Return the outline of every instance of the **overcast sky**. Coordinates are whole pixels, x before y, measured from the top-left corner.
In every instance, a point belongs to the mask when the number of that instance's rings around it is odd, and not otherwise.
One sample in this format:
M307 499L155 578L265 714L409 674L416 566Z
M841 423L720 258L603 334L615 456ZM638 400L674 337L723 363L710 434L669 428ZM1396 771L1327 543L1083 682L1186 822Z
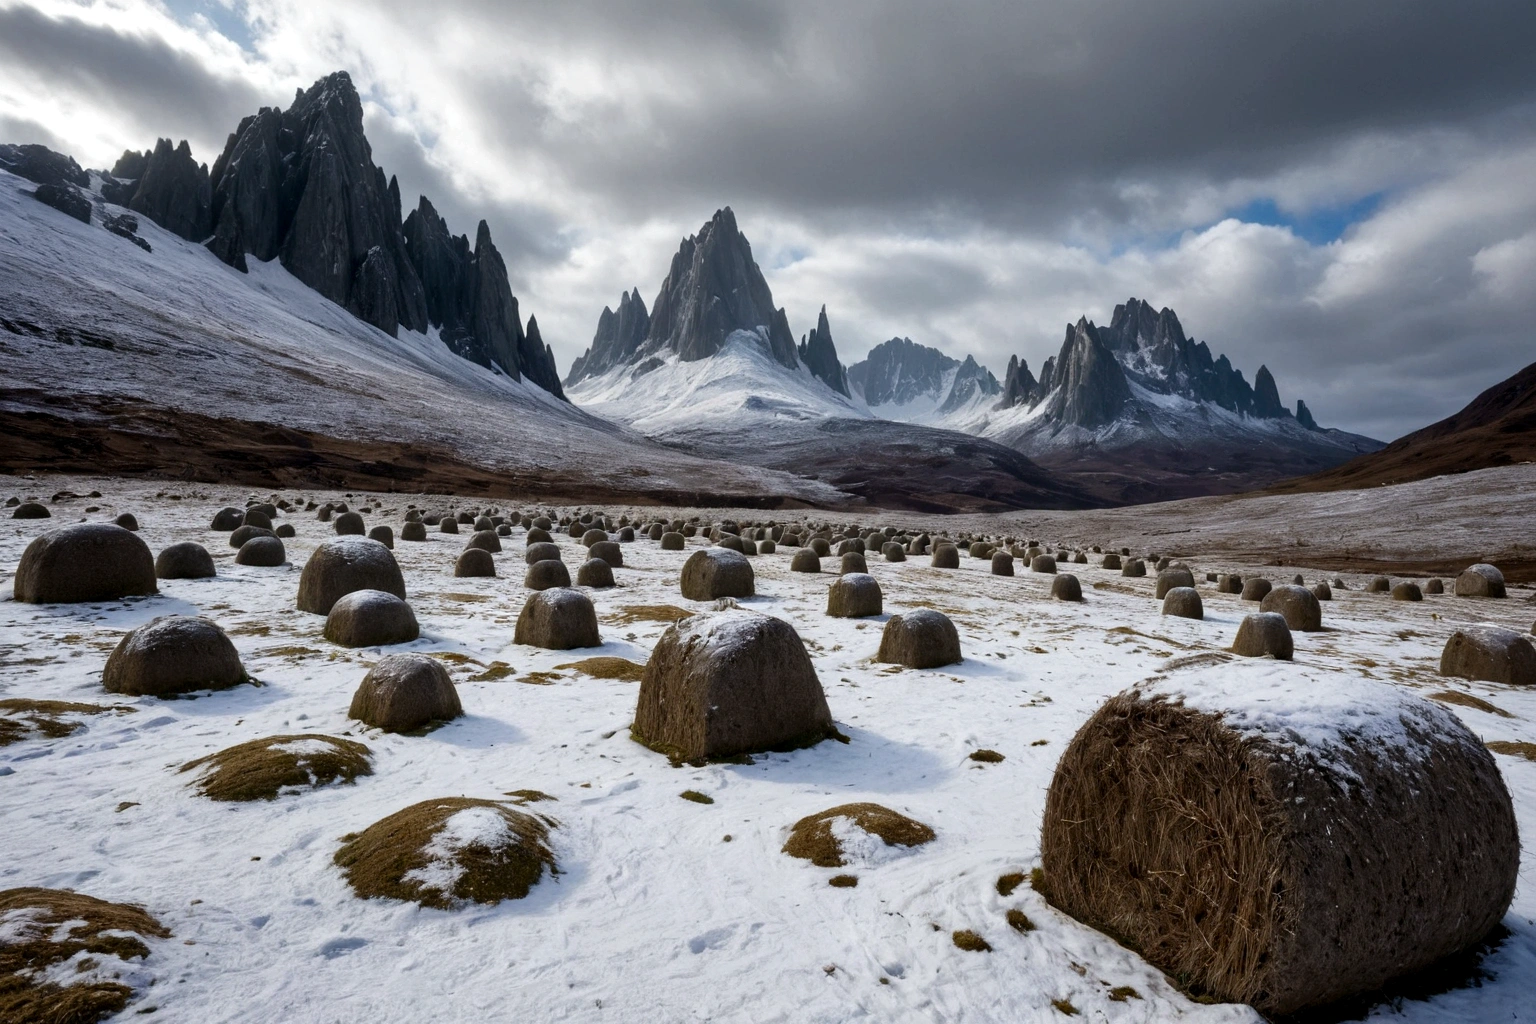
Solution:
M680 238L730 204L798 337L824 302L845 364L894 334L980 360L998 373L1015 352L1037 369L1080 314L1102 322L1130 295L1176 309L1187 331L1229 355L1248 378L1267 362L1288 405L1303 397L1321 422L1389 439L1454 411L1479 391L1536 359L1536 3L1507 0L1205 0L894 2L498 2L494 0L110 0L0 0L0 141L46 143L98 168L162 135L189 139L197 158L211 162L242 115L292 101L294 90L337 68L349 71L364 97L375 162L399 177L408 207L424 191L460 233L488 219L525 314L535 314L563 372L590 341L600 310L637 285L649 306Z

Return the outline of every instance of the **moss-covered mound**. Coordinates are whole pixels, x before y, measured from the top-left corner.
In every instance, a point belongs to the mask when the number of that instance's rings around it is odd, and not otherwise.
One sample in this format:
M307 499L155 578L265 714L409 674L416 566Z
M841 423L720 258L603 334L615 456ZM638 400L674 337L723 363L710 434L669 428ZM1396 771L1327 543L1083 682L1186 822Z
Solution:
M201 769L193 784L202 795L221 801L273 800L284 790L325 786L338 781L352 783L357 776L372 774L371 753L364 744L341 738L312 735L280 735L249 741L187 763L179 770L183 773Z
M0 944L0 1019L9 1024L90 1024L123 1011L133 993L97 960L94 969L85 958L79 961L70 983L62 985L50 979L69 976L56 968L80 954L125 961L147 958L151 952L142 937L166 938L171 933L143 908L104 901L72 892L40 888L17 888L0 891L0 920L7 922L6 937Z
M821 867L841 867L847 864L845 843L854 829L879 839L887 846L912 847L924 844L936 838L933 829L927 825L878 804L862 802L838 806L798 820L782 850L791 856L809 860Z
M121 714L131 713L136 709L123 705L106 705L22 698L0 699L0 746L38 737L53 739L65 737L84 727L84 722L68 720L65 716L102 714L109 711Z
M586 659L579 661L555 666L556 669L571 669L596 678L638 682L643 678L644 666L622 658L606 656Z
M504 802L458 797L423 801L388 816L359 833L345 838L334 859L358 897L400 899L439 909L452 909L465 903L494 904L502 900L524 898L548 868L551 875L558 874L556 858L547 844L549 829L559 824L548 816L525 813Z

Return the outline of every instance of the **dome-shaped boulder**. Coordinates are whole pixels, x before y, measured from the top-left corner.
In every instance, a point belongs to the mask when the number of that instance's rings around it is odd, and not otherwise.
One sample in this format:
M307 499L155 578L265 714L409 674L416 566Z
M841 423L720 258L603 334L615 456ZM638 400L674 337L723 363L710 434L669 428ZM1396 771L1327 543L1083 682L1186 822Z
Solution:
M1305 587L1292 584L1284 584L1270 590L1261 600L1260 611L1279 613L1284 617L1289 628L1294 631L1313 632L1322 630L1322 618L1320 604L1315 595Z
M1110 553L1104 555L1101 565L1103 569L1112 570L1118 570L1122 569L1121 555Z
M615 584L612 565L602 558L592 557L585 561L578 567L576 580L577 586L599 589L612 588Z
M1251 577L1244 581L1240 597L1244 601L1262 601L1274 587L1269 580L1258 577Z
M1280 660L1292 660L1294 648L1290 627L1282 614L1275 612L1261 612L1246 615L1240 624L1231 652L1244 657L1270 657Z
M525 549L525 563L531 565L547 560L562 561L561 551L558 545L552 542L537 542L528 545Z
M874 577L861 573L844 573L833 583L828 592L827 615L835 617L866 617L882 614L882 590Z
M101 678L106 691L128 695L169 696L203 690L224 689L238 685L248 680L234 645L216 624L202 617L174 615L157 618L128 632L120 641L108 659Z
M959 569L959 552L957 547L953 544L945 542L935 545L930 556L930 563L931 567L947 569Z
M994 553L991 557L991 564L990 569L992 575L1011 577L1015 575L1014 568L1014 558L1012 554L1001 550Z
M419 520L412 520L403 524L400 533L400 539L405 542L425 542L427 538L427 533L424 523Z
M1192 572L1185 568L1164 568L1157 576L1154 595L1156 599L1163 599L1169 591L1175 588L1195 588L1195 581Z
M211 555L202 545L195 542L181 542L165 547L155 559L155 574L158 579L197 579L216 576L215 564Z
M237 551L250 540L257 537L275 537L275 532L266 528L249 525L242 525L231 532L229 539L229 546Z
M525 572L524 585L528 590L541 591L553 588L567 588L571 586L571 579L568 568L559 559L545 559L530 564Z
M436 721L448 721L463 715L461 701L447 671L435 658L413 653L400 653L381 658L367 673L353 697L348 713L349 718L388 732L406 732L422 728Z
M904 545L892 541L888 541L881 546L882 555L887 562L904 562L906 559L906 550Z
M839 574L858 573L868 573L867 560L865 554L858 552L847 552L840 557L840 563ZM817 562L819 572L819 558ZM812 551L811 556L815 557Z
M236 555L237 564L259 567L274 567L283 565L286 561L286 553L282 541L275 536L258 536L252 538L242 545Z
M1122 566L1121 573L1122 577L1131 578L1143 578L1147 575L1147 571L1145 563L1142 559L1131 558L1124 561Z
M415 641L420 635L419 625L409 604L395 595L377 590L358 590L345 595L336 601L327 617L324 632L325 639L342 646L355 648L393 645Z
M493 528L474 532L465 545L465 549L480 549L490 553L499 553L503 550L499 538Z
M1411 602L1422 601L1424 595L1418 584L1411 581L1401 581L1393 586L1390 596L1393 600Z
M243 524L244 514L240 509L233 507L225 507L215 514L209 528L211 531L230 532Z
M338 598L354 591L369 589L382 590L404 600L407 596L402 573L390 550L377 542L361 537L344 537L323 542L311 554L301 575L297 599L298 610L327 615Z
M794 572L807 573L820 573L820 559L812 549L803 547L796 551L791 560L790 570Z
M606 540L602 540L590 545L588 549L589 558L600 559L605 562L612 568L623 568L623 559L622 548L618 542Z
M154 558L145 542L135 534L112 524L77 524L46 532L32 540L23 552L13 582L14 600L29 603L74 603L104 601L157 593Z
M386 548L393 549L394 545L394 534L392 528L386 525L380 525L372 528L367 532L367 537L384 545Z
M897 664L910 668L922 669L939 667L960 662L962 657L958 634L951 620L940 612L930 609L919 609L902 615L894 615L887 621L876 658L879 662Z
M364 536L366 532L366 524L361 514L356 512L347 512L337 515L333 521L333 527L336 534L342 536Z
M496 575L494 558L490 552L480 547L470 547L461 552L455 563L454 577L459 578L475 578L492 577Z
M1050 593L1052 598L1060 601L1073 602L1081 602L1084 598L1079 578L1072 574L1060 574L1053 579Z
M755 591L754 573L750 563L742 553L715 547L696 551L684 563L680 578L680 589L685 598L698 601L711 601L723 597L751 597Z
M1536 646L1529 635L1507 628L1489 625L1463 626L1453 632L1443 650L1439 668L1440 675L1493 682L1514 686L1536 686Z
M747 754L805 747L837 733L822 688L800 636L788 622L744 610L732 610L687 617L669 627L656 645L643 674L632 731L634 739L681 762L725 759Z
M529 595L517 621L514 643L559 650L602 646L595 611L590 597L568 586L542 590Z
M52 514L46 505L36 502L29 502L19 503L14 509L12 515L13 519L27 520L51 518Z
M1172 587L1163 595L1162 615L1201 620L1203 617L1203 601L1197 589L1193 587Z
M1460 574L1455 581L1454 592L1457 597L1477 597L1502 598L1506 596L1506 586L1504 577L1501 571L1493 565L1485 563L1479 563L1471 566Z
M457 534L460 532L457 520L451 516L444 516L437 523L440 532L446 534Z

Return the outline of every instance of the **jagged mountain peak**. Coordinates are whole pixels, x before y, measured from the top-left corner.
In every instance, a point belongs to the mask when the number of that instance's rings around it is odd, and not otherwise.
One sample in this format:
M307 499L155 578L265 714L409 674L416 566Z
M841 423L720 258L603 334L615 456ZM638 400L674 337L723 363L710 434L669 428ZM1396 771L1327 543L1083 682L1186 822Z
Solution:
M831 333L825 305L820 310L817 324L801 342L797 351L798 357L812 373L835 391L846 397L850 396L847 372L839 361Z

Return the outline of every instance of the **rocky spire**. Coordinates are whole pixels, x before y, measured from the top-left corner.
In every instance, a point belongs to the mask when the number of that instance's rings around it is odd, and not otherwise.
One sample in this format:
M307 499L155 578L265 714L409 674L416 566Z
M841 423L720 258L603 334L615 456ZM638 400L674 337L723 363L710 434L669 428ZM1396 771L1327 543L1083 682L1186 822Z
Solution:
M1068 327L1063 348L1040 383L1051 391L1046 399L1049 415L1058 422L1093 429L1107 425L1115 420L1131 397L1125 374L1112 352L1104 345L1091 321L1081 318L1076 325Z
M782 310L775 310L771 292L752 256L750 245L738 229L733 212L728 207L719 210L699 231L682 242L652 308L649 331L641 352L649 354L664 350L674 351L686 362L714 356L734 331L758 332L766 337L772 356L787 368L798 366L796 347Z
M161 138L143 163L132 196L125 205L188 241L204 241L212 231L210 179L207 166L198 164L193 160L188 142L184 139L174 149L170 139ZM129 169L135 169L138 162L130 161Z
M845 396L850 394L846 371L840 362L831 336L825 304L820 311L817 325L801 343L798 349L798 357L812 373L835 391Z
M1038 384L1030 370L1027 362L1015 355L1010 357L1002 388L1001 398L995 408L1000 410L1020 406L1033 406L1038 399Z
M968 354L956 371L947 394L937 411L942 414L957 411L977 399L1001 394L1001 386L993 374Z
M1298 399L1295 417L1299 425L1310 430L1318 430L1319 428L1309 409L1303 400Z
M1281 403L1275 381L1267 366L1262 365L1255 375L1254 388L1253 415L1259 418L1274 419L1286 417L1290 414Z
M558 375L552 349L542 340L535 316L530 316L520 351L520 361L522 369L530 381L559 398L565 398Z
M615 366L626 364L645 341L650 329L651 318L637 288L623 293L616 312L607 306L603 309L592 344L572 365L565 382L568 387L588 377L600 375Z

